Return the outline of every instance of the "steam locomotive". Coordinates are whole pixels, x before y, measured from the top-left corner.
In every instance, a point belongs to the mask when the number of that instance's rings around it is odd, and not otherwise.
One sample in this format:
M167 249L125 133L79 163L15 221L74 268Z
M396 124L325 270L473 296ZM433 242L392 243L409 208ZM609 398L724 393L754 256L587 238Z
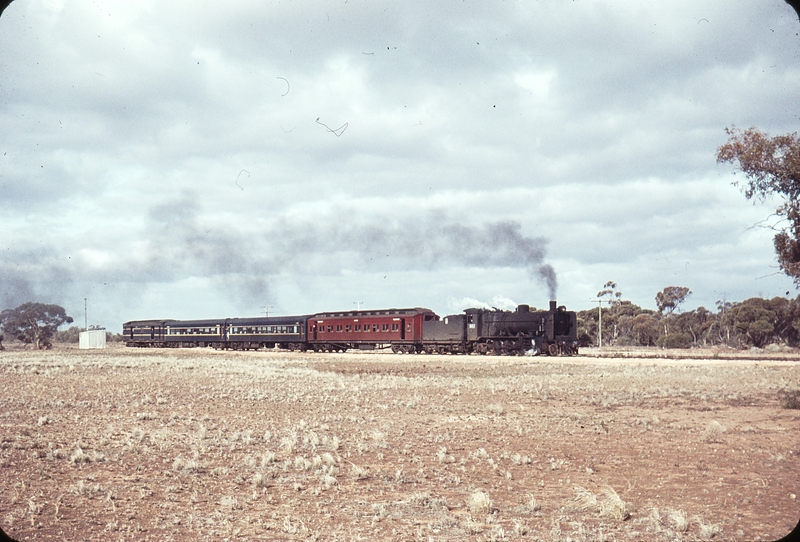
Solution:
M551 301L549 310L531 310L528 305L519 305L515 311L471 308L462 313L441 318L428 308L418 308L327 312L310 315L199 320L148 320L130 321L123 324L123 335L128 347L206 347L241 350L281 348L294 351L341 352L350 349L370 350L389 347L396 353L523 355L529 353L552 355L574 355L578 353L576 313Z

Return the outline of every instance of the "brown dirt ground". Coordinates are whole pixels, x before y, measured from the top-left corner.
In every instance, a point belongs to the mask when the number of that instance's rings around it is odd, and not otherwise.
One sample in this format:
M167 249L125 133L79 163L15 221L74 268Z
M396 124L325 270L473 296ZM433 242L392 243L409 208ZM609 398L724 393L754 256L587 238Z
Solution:
M707 356L660 358L582 356L558 359L396 355L383 353L316 354L265 352L234 353L205 350L140 350L118 347L94 352L65 348L44 352L17 350L0 352L0 527L17 540L551 540L774 540L787 534L800 520L800 410L784 408L782 391L800 390L800 358L791 356Z

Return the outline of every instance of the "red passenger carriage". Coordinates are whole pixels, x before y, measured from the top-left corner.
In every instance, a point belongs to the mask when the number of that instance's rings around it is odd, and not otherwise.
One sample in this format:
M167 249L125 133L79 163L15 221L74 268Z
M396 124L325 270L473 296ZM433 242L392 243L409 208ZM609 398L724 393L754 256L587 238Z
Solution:
M350 348L363 349L374 349L391 345L394 352L411 353L421 350L423 337L422 332L423 322L440 320L438 316L430 309L420 308L394 309L319 313L310 317L307 322L308 327L307 338L310 347L317 351L344 351Z

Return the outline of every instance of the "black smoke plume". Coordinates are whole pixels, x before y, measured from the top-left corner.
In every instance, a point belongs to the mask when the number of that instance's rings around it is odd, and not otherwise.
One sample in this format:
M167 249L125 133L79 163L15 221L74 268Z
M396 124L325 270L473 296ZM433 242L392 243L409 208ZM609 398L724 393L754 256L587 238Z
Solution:
M439 212L422 216L410 214L398 219L371 215L360 215L347 208L303 218L279 218L260 231L243 231L231 228L222 221L202 218L196 195L185 194L179 200L154 207L150 213L151 224L146 268L138 271L163 280L173 280L187 276L218 277L226 289L251 297L266 297L269 277L281 272L329 274L354 265L369 269L443 269L453 265L476 267L515 267L527 269L531 276L546 283L551 300L555 299L557 283L554 268L544 262L547 242L545 238L524 236L519 222L502 221L476 225L453 221Z

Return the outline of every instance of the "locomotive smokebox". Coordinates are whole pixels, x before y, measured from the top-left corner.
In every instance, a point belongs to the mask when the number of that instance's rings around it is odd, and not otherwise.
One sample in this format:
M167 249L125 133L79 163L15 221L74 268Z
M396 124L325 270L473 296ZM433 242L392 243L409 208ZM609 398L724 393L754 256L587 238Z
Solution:
M517 312L520 313L526 313L530 312L530 306L526 304L519 304L517 308Z
M551 312L555 312L557 307L557 303L556 300L551 300L550 303L550 310Z

